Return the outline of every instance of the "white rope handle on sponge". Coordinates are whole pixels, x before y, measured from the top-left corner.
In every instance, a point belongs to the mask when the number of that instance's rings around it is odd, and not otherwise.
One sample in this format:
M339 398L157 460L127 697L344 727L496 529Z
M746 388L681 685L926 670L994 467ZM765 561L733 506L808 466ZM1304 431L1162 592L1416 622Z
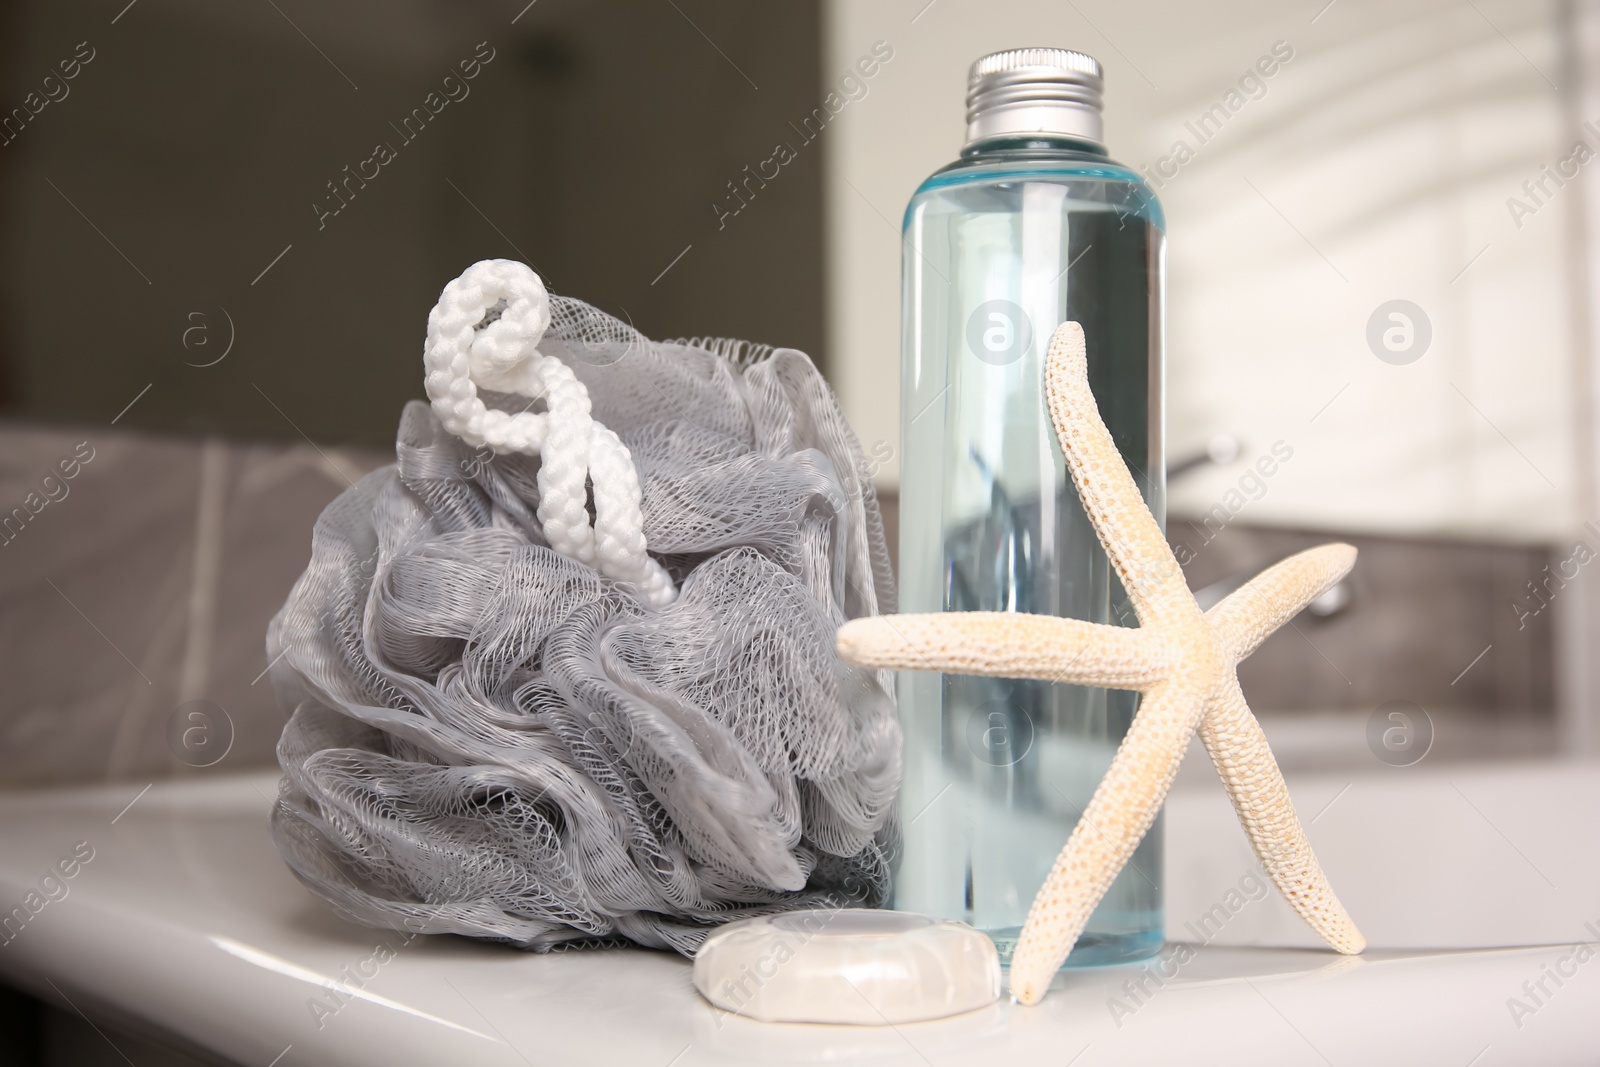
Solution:
M665 570L647 552L642 527L641 485L629 451L613 432L592 418L588 392L566 364L536 348L550 324L549 297L540 277L527 265L511 260L484 260L473 265L445 287L429 318L424 358L426 390L442 426L472 446L487 447L497 454L518 453L540 456L538 520L552 549L596 568L608 577L633 584L648 603L659 608L675 599L676 591ZM546 401L546 411L511 413L488 408L477 394L480 387ZM595 510L593 526L587 510L588 486L592 481ZM495 308L501 309L498 319L478 328Z

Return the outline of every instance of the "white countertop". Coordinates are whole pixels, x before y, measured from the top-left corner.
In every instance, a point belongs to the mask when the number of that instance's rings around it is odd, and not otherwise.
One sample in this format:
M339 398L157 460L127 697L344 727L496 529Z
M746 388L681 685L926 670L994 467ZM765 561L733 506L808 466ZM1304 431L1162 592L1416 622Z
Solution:
M1293 946L1313 943L1274 894L1226 912L1227 892L1249 868L1249 854L1219 788L1183 790L1168 804L1168 939L1196 941L1187 924L1223 902L1227 918L1208 943L1168 949L1177 974L1166 978L1161 963L1065 972L1039 1008L1002 1004L942 1022L875 1028L761 1024L718 1013L692 992L689 962L664 952L615 950L536 955L497 945L369 930L339 921L291 876L272 848L265 824L276 775L218 776L178 782L0 795L0 905L15 907L81 841L94 853L0 950L0 970L10 982L94 1019L133 1021L236 1062L249 1065L624 1064L645 1067L769 1063L907 1064L1115 1064L1153 1062L1252 1064L1592 1064L1600 1061L1600 955L1579 959L1571 944L1600 940L1583 922L1600 923L1600 768L1557 764L1411 769L1367 777L1328 775L1293 780L1294 796L1331 878L1375 946L1359 959ZM349 997L328 994L345 969L365 983ZM1544 981L1546 994L1531 1000L1523 983ZM1570 972L1557 986L1548 967ZM1531 1009L1513 1015L1513 996Z

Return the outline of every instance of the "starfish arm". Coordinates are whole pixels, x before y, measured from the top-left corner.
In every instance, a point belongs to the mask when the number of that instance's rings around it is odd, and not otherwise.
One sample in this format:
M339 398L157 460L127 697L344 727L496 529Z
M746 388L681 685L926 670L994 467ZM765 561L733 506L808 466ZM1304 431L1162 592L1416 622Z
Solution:
M1066 321L1055 330L1049 345L1045 375L1049 410L1071 475L1086 512L1143 625L1193 609L1191 594L1167 541L1148 508L1100 415L1088 381L1086 347L1081 325Z
M1302 551L1281 561L1264 571L1207 612L1206 617L1214 638L1225 656L1236 662L1252 654L1265 639L1350 572L1358 551L1348 544L1334 543Z
M852 620L838 629L836 644L840 657L859 666L1034 679L1107 688L1143 690L1157 683L1167 671L1167 656L1153 635L1137 629L1091 623L1079 620L1012 612L947 612L939 613L877 616Z
M1309 844L1289 798L1287 788L1264 735L1245 700L1235 675L1229 672L1220 695L1209 705L1199 733L1223 782L1240 821L1263 868L1292 907L1329 946L1344 954L1359 954L1367 944L1329 884Z
M1192 670L1147 694L1110 766L1032 904L1012 958L1009 981L1012 994L1022 1005L1036 1004L1044 994L1051 979L1070 952L1092 913L1155 819L1204 707L1205 693L1199 678L1215 675Z

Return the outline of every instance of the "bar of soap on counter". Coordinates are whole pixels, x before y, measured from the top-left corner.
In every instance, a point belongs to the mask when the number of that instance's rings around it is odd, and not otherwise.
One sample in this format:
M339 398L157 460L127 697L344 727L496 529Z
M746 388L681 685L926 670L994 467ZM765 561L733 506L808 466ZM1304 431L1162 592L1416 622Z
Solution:
M762 1021L884 1025L926 1021L978 1009L994 1002L1001 993L1000 967L995 945L986 935L965 924L911 913L866 909L815 909L764 916L731 923L710 936L696 954L692 980L698 992L718 1008Z

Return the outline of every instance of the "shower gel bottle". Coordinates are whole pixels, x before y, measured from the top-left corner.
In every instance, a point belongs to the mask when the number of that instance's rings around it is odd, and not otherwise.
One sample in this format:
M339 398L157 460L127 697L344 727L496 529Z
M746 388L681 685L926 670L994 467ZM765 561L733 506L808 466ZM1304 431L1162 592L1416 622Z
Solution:
M1158 522L1165 523L1163 367L1163 213L1153 193L1134 171L1110 159L1102 144L1101 69L1093 58L1070 50L1035 48L996 53L976 61L969 75L967 142L958 160L929 177L910 200L904 219L901 479L899 561L902 612L1012 610L1132 626L1138 622L1069 481L1043 393L1043 366L1050 334L1064 320L1080 322L1086 335L1090 384L1102 416ZM1037 681L901 672L898 697L906 744L901 810L905 844L895 874L894 907L967 921L990 934L1007 963L1032 901L1113 757L1137 706L1138 694ZM1067 965L1122 962L1154 955L1163 942L1161 823L1158 819L1089 921Z

